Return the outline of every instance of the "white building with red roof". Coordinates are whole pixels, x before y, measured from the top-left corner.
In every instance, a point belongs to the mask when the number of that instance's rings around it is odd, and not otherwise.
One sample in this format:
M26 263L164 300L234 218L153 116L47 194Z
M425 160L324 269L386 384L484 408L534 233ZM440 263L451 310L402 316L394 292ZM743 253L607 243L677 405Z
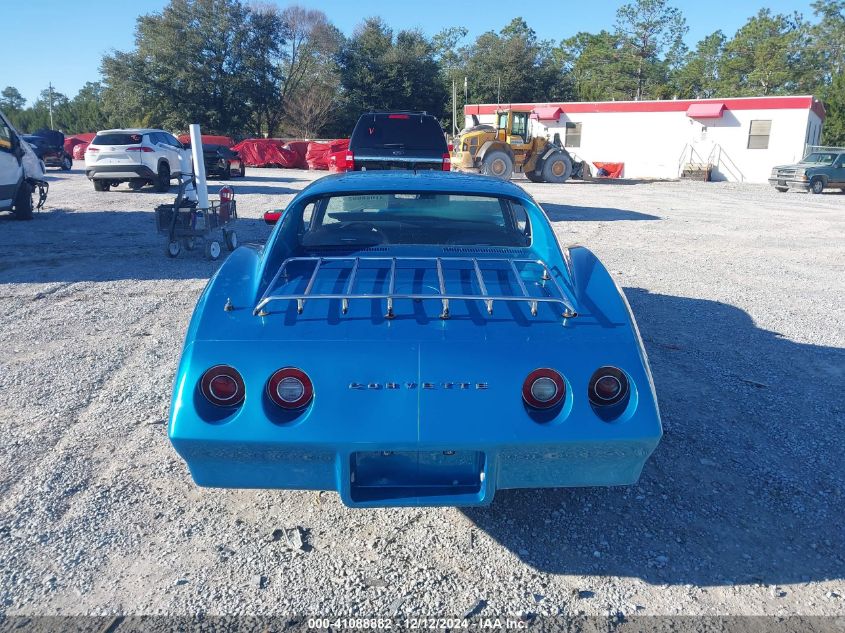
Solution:
M623 176L627 178L677 178L687 164L710 164L712 180L765 183L773 166L795 162L802 158L808 145L819 145L825 113L821 102L813 96L759 97L688 100L536 103L493 104L468 104L463 108L468 121L475 114L481 123L496 125L496 112L509 108L532 111L532 134L553 138L556 133L572 155L589 163L624 163Z

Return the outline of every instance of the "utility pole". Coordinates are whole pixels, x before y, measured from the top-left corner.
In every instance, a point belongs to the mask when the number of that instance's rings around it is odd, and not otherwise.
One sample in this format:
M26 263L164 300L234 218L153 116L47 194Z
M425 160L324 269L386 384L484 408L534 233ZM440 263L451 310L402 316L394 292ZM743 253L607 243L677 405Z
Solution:
M49 91L49 106L50 126L50 130L54 129L53 112L53 96L52 85L51 81L48 85Z
M457 133L457 115L456 92L456 80L453 76L453 89L452 93L453 117L453 138Z

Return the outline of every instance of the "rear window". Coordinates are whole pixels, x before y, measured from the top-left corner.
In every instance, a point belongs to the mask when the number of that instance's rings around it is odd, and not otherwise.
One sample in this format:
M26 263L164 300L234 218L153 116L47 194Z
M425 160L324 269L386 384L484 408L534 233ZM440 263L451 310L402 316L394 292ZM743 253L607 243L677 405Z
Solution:
M435 117L409 114L396 114L392 115L380 114L378 115L365 115L360 118L353 132L350 142L352 148L361 148L421 150L431 150L445 153L447 150L445 136Z
M106 134L100 134L96 135L92 142L93 145L131 145L140 143L142 140L142 134L136 133L110 133Z
M488 245L522 247L530 245L530 227L525 210L518 204L506 199L487 196L396 192L391 193L337 196L323 198L316 202L302 240L305 247L365 247L378 244L427 245Z

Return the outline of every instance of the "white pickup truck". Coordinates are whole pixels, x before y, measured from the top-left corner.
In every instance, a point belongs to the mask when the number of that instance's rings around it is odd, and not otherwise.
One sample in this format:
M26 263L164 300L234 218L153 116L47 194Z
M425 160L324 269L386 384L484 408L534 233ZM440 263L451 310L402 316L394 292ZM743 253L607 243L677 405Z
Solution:
M33 210L42 207L46 198L49 185L45 180L45 168L43 162L37 158L29 144L25 142L2 112L0 112L0 211L11 211L17 219L27 220L32 218ZM38 192L38 201L34 202L33 198L36 191Z

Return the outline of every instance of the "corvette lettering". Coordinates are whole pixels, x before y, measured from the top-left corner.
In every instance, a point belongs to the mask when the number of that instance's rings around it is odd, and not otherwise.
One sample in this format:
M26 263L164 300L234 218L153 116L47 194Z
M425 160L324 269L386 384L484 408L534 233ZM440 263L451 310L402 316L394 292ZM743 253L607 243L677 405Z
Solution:
M420 383L412 382L403 382L405 383L391 382L379 383L373 382L365 383L355 382L351 382L347 388L354 390L392 390L407 389L411 390L419 388L426 390L444 389L451 390L486 390L490 386L485 382L424 382Z

